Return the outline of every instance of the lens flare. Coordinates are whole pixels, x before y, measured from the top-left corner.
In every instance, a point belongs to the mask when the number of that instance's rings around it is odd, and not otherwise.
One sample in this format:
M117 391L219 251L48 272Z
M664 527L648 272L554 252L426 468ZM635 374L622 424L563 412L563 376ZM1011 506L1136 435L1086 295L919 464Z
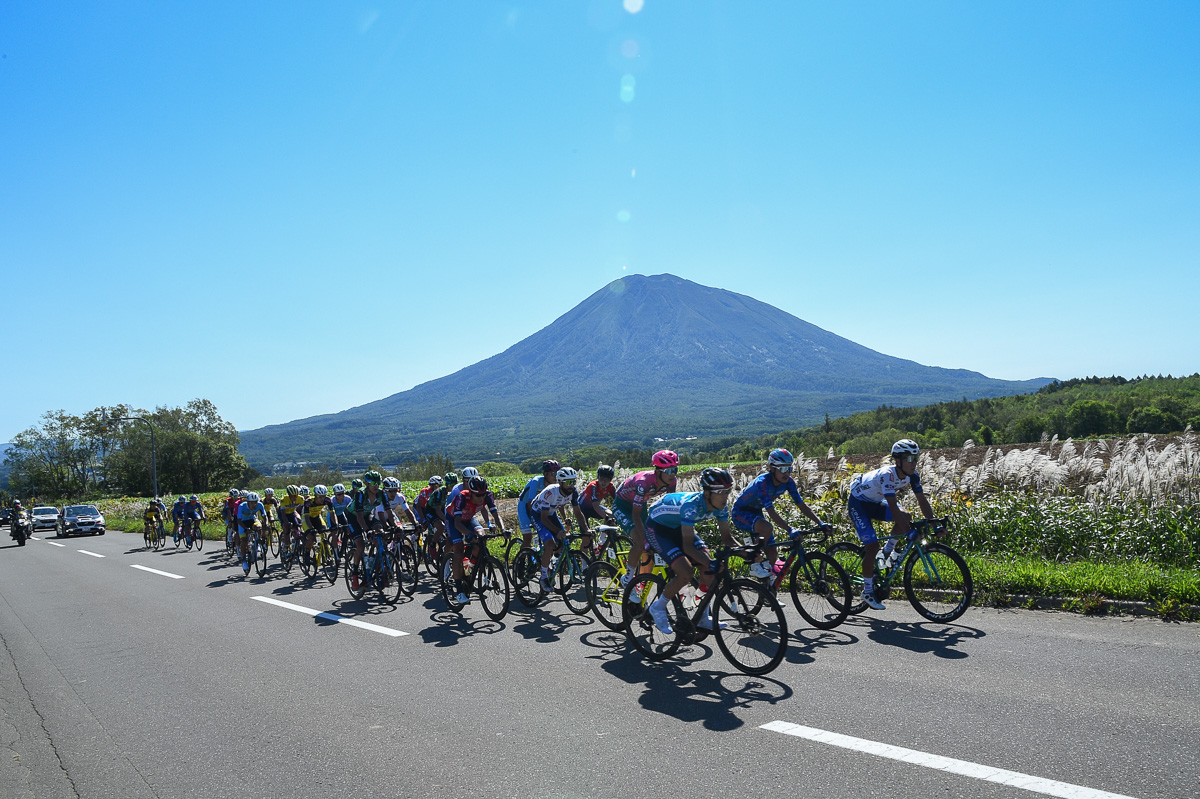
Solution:
M623 0L623 6L626 11L632 14L636 14L640 12L644 5L644 0Z
M636 79L631 74L627 74L622 77L621 81L620 98L622 102L629 103L633 101L635 95Z
M622 223L626 223L630 221L631 217L631 213L627 209L623 209L617 212L617 220Z
M639 52L639 46L636 40L632 39L626 39L621 46L621 52L624 57L632 59L638 56Z

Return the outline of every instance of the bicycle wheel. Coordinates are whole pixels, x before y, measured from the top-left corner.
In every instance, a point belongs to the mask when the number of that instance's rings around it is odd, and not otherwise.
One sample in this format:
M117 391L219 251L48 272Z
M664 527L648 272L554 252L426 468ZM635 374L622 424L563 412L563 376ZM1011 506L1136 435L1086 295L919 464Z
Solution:
M834 559L847 575L850 588L848 610L848 614L859 614L867 610L867 603L861 600L861 596L863 589L862 566L862 546L842 542L830 547L826 554Z
M455 556L451 553L443 557L439 572L440 592L449 609L453 612L458 613L463 609L464 604L458 602L456 598L458 590L453 575L452 558Z
M147 528L143 531L144 544L144 548L148 550L152 549L153 544L151 531Z
M541 604L546 595L542 589L540 577L540 559L536 550L529 547L523 547L514 557L512 568L514 588L517 596L526 607L535 608Z
M317 549L317 558L322 572L331 585L336 584L338 573L338 562L334 555L333 549L326 537L322 536L318 540Z
M186 551L190 551L195 541L198 537L198 530L194 531L192 528L185 526L182 533L182 538L184 545Z
M317 570L317 564L314 551L316 544L314 543L313 548L309 548L302 541L297 559L302 573L307 577L312 577L316 576Z
M931 543L923 546L923 557L919 550L909 556L905 565L903 576L905 591L910 602L920 615L932 621L949 622L958 619L970 606L973 594L973 584L969 568L964 560L954 549L941 544Z
M275 557L278 557L280 552L280 535L273 525L268 529L269 535L269 546L270 554Z
M577 550L569 550L559 563L556 576L559 590L567 607L574 613L578 615L587 615L590 609L587 592L587 587L584 576L589 566L585 554Z
M584 582L586 589L589 607L598 620L607 628L614 631L624 630L624 615L622 611L622 594L617 567L607 561L599 560L592 563L585 573Z
M347 589L353 599L361 601L364 597L368 588L368 583L366 575L364 573L362 561L356 566L352 563L352 557L345 558L344 579Z
M252 548L251 553L254 559L256 569L259 576L264 577L267 570L268 564L269 548L259 533L255 533L249 543Z
M803 564L798 557L790 575L790 591L795 607L806 621L816 628L825 630L832 629L844 622L850 611L849 579L844 570L834 559L822 552L806 553Z
M479 595L481 604L488 617L495 621L500 621L508 612L511 600L511 591L505 566L496 556L486 555L478 563L475 578L475 587Z
M178 550L181 540L181 536L178 529L174 529L172 535L174 548Z
M381 599L388 604L395 604L398 600L403 587L402 574L398 566L398 559L394 553L386 549L381 551L375 567L376 575L376 583Z
M410 542L406 541L398 547L398 556L395 560L397 576L401 589L406 596L412 596L415 592L419 569L419 564L416 552Z
M660 596L665 584L661 576L654 574L641 574L631 580L625 591L623 605L627 620L626 632L636 649L649 660L662 660L672 655L680 648L682 640L680 619L683 615L681 603L677 597L667 604L668 617L673 631L670 635L663 633L656 625L649 610L650 606ZM631 604L631 597L636 595L641 599L640 604Z
M203 537L199 522L197 521L194 526L194 539L196 548L198 552L202 550L203 546Z
M769 590L757 582L745 578L735 580L722 586L714 604L712 615L718 646L728 659L738 670L751 675L763 675L775 669L782 660L786 651L788 636L786 618L779 603ZM728 616L727 627L721 628L722 617L727 606L738 607L739 611ZM751 607L758 607L757 613L749 611Z
M513 536L508 542L505 547L505 564L511 571L516 557L524 546L523 539L519 536Z
M431 543L427 533L426 538L422 543L424 565L430 576L440 580L441 573L440 568L444 555L444 537L438 536L437 540Z

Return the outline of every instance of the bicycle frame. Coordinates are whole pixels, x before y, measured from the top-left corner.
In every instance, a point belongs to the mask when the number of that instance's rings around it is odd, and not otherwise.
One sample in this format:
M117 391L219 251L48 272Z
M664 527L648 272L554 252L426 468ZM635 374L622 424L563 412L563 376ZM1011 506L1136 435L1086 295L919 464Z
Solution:
M896 548L900 548L900 539L905 539L904 544L893 566L885 568L881 576L877 565L875 580L878 587L884 591L888 591L895 576L903 573L905 562L912 557L918 557L927 575L935 581L940 581L940 576L935 565L920 545L925 542L928 534L925 529L935 523L944 525L947 519L921 519L913 522L908 532L902 535L890 535L881 540L897 540Z

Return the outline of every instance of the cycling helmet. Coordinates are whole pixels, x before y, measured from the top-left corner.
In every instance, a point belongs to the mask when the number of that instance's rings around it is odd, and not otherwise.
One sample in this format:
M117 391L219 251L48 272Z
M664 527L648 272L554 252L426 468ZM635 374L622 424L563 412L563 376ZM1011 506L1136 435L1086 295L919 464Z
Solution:
M459 477L457 473L453 472L448 472L444 477L446 485L451 486L456 485L459 481Z
M383 479L381 473L376 470L370 470L363 474L363 480L367 483L377 485L381 483Z
M249 492L246 497L246 500L250 503L257 503L260 499L259 495L255 492Z
M356 490L360 490L364 488L364 481L360 478L354 478L351 484L352 488Z
M388 477L382 480L382 485L385 490L398 490L400 487L400 481L394 477Z
M561 465L556 459L549 459L543 462L542 467L542 472L556 472L560 469Z
M275 493L273 487L267 487L264 491L264 495L267 497L273 497Z
M195 493L190 496L190 501L198 501L198 497Z
M794 461L792 454L786 449L780 448L775 448L769 454L767 460L768 466L775 467L792 465Z
M891 452L893 456L900 455L918 455L920 451L919 445L914 441L910 439L903 439L896 442L892 447Z
M309 487L305 485L301 485L299 488L300 495L305 497L309 496L310 492Z
M478 470L474 467L465 467L462 471L462 478L465 483L472 478L480 476Z
M652 458L652 463L655 468L664 468L677 467L679 464L679 457L675 452L668 450L663 450L655 453Z
M148 499L148 507L156 507L156 502L154 499L150 499L149 501Z
M177 499L177 502L186 502L186 497L183 495L179 495Z
M570 467L564 467L557 470L556 477L557 481L560 485L566 482L574 483L577 479L577 475L576 470Z
M439 487L443 485L443 477L435 475L430 477L428 481L428 485L435 488Z
M615 472L612 466L602 464L597 469L597 478L611 480L615 478Z
M334 493L345 493L346 489L344 484L340 483L336 483L332 489Z
M297 496L300 494L300 490L298 486L294 484L289 484L286 488L286 493L290 496Z
M727 489L732 488L733 482L732 477L727 470L709 467L704 469L701 473L700 480L702 488L706 490L717 489Z
M22 506L20 500L14 500L13 502L13 506L18 508Z
M480 493L487 491L488 487L487 480L479 475L476 475L469 478L466 482L466 488L470 491ZM465 470L464 471L464 478L465 476Z
M322 484L317 484L313 490L314 494L317 496L328 496L328 487Z
M235 488L231 488L228 493L230 497L234 497L235 498L239 496L239 491Z

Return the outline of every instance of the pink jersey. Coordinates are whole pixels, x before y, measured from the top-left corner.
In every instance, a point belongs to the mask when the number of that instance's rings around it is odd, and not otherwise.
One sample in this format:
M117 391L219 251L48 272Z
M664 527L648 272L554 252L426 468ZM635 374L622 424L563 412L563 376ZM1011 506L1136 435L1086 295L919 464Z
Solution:
M674 486L674 480L664 487L657 484L656 471L652 470L639 472L624 481L616 493L616 498L629 502L635 509L644 507L649 499L659 494L666 493L672 490Z

